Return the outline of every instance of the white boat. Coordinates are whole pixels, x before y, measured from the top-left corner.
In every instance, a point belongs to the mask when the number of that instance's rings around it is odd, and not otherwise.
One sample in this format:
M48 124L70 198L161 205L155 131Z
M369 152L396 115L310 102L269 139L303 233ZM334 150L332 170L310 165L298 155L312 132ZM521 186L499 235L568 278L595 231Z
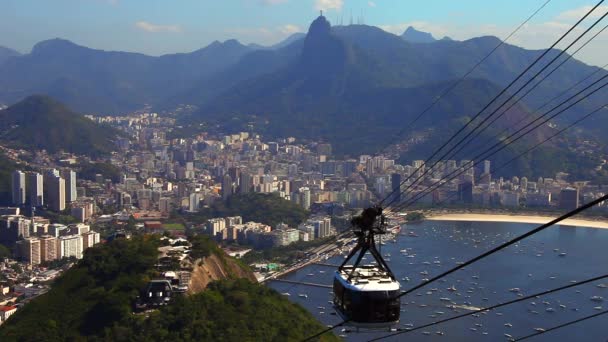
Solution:
M456 292L457 290L453 284L452 286L447 288L448 291L452 292Z
M286 292L281 294L285 296L290 296L290 293Z
M598 302L602 302L604 300L603 297L599 296L593 296L589 299L591 299L591 301Z
M560 257L565 257L567 254L563 252L558 254Z
M304 298L308 298L307 294L298 294L298 297Z
M509 292L517 293L521 291L521 289L519 288L512 288L508 290L510 291Z

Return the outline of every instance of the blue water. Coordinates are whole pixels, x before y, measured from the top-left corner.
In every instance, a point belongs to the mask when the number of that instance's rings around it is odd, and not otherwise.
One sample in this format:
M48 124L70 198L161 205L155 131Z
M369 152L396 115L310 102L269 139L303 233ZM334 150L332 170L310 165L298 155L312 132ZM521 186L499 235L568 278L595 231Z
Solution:
M446 296L459 305L467 302L476 307L483 307L518 298L517 294L508 290L519 287L524 296L569 284L573 280L583 280L608 273L608 230L555 226L535 235L447 277L445 282L436 282L402 298L402 309L399 327L416 326L447 318L467 311L454 312L439 299ZM395 243L387 242L382 248L382 255L390 254L388 263L400 281L403 289L408 289L433 276L538 226L532 224L506 223L430 221L407 226ZM599 312L593 307L602 306L603 310L608 309L608 288L597 288L600 283L608 284L608 277L601 281L569 289L537 299L514 304L476 317L466 317L439 325L386 339L388 341L506 341L506 333L516 338L535 333L534 328L547 328ZM269 285L281 293L290 292L289 299L305 307L321 322L328 325L340 322L329 302L331 298L330 289L273 282ZM608 314L584 322L530 339L530 341L608 341ZM334 269L324 266L312 265L289 275L286 279L331 285ZM342 332L338 327L336 334L345 334L346 341L364 341L388 334L388 332ZM591 296L603 296L606 300L600 303L589 300ZM339 264L344 258L339 256L326 261L332 264ZM453 284L458 291L453 293L445 290ZM419 237L407 236L407 231L414 231ZM399 252L406 248L410 257ZM300 298L297 294L307 294L308 298ZM555 312L548 312L546 308L553 308ZM409 282L403 281L403 277L409 277ZM564 257L558 256L563 252L568 254Z

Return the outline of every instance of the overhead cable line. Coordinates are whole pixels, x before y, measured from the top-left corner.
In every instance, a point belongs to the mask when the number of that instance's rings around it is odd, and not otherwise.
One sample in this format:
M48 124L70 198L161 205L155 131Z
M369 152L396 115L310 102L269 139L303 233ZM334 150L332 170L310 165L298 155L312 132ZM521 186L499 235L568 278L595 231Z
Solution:
M536 109L531 115L538 113L542 109L550 104L556 100L560 98L586 81L596 74L602 71L607 72L605 70L608 66L608 64L604 64L603 66L597 68L592 72L582 79L578 81L571 86L566 89ZM502 131L495 135L499 137L508 132L511 127L505 127ZM602 30L602 31L608 28L607 24Z
M553 108L526 126L520 129L503 140L500 141L491 146L473 158L472 165L468 166L470 168L476 166L483 160L499 152L522 138L539 127L568 110L577 104L594 94L608 85L608 82L605 83L593 90L565 108L550 116L526 131L522 133L528 126L544 118L550 113L568 102L601 81L608 77L608 73L606 75L571 97ZM453 180L461 174L467 171L467 169L461 170L456 169L436 182L424 191L417 194L408 201L392 209L394 211L402 210L404 208L408 207L416 201L432 191L438 188L443 182ZM456 172L457 172L456 176L449 177ZM520 133L521 135L514 137ZM498 147L495 151L491 151Z
M408 333L427 328L447 322L470 316L472 315L490 311L502 307L525 301L550 294L586 284L607 278L608 278L608 274L595 277L549 290L544 291L523 297L501 303L462 314L415 327L369 340L368 342L372 342Z
M417 173L422 167L424 165L428 163L445 148L483 113L487 109L498 99L507 92L509 88L517 82L541 60L558 44L567 36L598 7L606 0L601 0L580 19L566 32L529 65L512 81L495 96L476 114L464 125L426 159L424 163L417 168L413 173ZM378 205L381 205L394 194L397 189L393 189L393 191L386 196ZM410 184L405 191L407 191L411 186L411 184L415 184L425 173L418 177L417 180ZM409 179L409 177L402 181L401 185L405 184ZM395 199L394 197L393 200L386 207L390 206ZM442 159L441 156L438 160Z
M510 101L521 91L526 87L560 57L571 47L607 16L608 16L608 11L603 16L596 20L592 26L591 26L580 35L570 44L548 63L522 86L492 112L478 123L462 138L440 157L411 183L408 186L404 191L405 193L420 180L423 179L426 174L442 160L447 157L450 158L456 153L450 155L454 150L460 146L460 149L471 141L464 142L480 127ZM509 109L541 83L550 75L560 67L558 66L529 90L527 93L518 100L513 103ZM487 106L466 124L463 128L470 124L482 112L497 98L494 98ZM396 200L397 196L395 196L391 202L386 206L388 207ZM431 159L430 157L425 163L419 166L418 170ZM500 115L504 115L506 111ZM455 134L458 135L460 131ZM484 130L488 127L487 125ZM403 183L408 180L406 179Z
M521 341L533 337L547 333L553 331L572 325L603 315L608 314L608 310L605 310L598 313L588 316L556 326L549 329L543 330L545 331L540 331L536 333L522 337L511 340L513 341Z
M549 137L527 149L527 150L523 152L497 167L495 172L501 170L509 164L526 154L537 148L541 145L556 137L558 135L571 128L576 125L585 120L594 114L603 109L608 109L608 103L590 112L571 123L567 126L561 129ZM442 204L456 195L458 193L454 193L435 205L437 206ZM481 176L477 178L478 182L481 178Z
M556 71L565 63L570 60L583 48L605 30L608 26L607 24L599 31L565 59L551 71L530 88L526 92L526 93L513 102L503 111L492 119L487 125L476 132L472 136L468 137L468 141L464 142L448 159L452 158L462 151L467 145L469 143L479 136L493 124L503 116L529 94L539 85ZM596 24L600 22L596 20L596 23L589 28L583 35L587 33ZM599 20L603 20L608 15L607 11ZM582 36L581 34L570 46L578 41ZM498 137L504 132L508 130L508 126L502 132L497 135ZM560 54L555 60L561 56ZM567 47L562 53L566 51Z
M514 35L533 18L545 7L553 0L547 0L534 12L511 32L507 37L503 39L488 53L470 69L451 85L446 88L437 96L435 96L433 102L427 106L424 110L417 115L414 119L395 135L395 138L398 138L408 130L412 128L416 122L437 104L442 99L465 80L469 76L482 64L502 46ZM388 146L383 149L384 151Z
M404 296L430 284L444 277L470 265L476 262L500 251L526 238L536 234L558 223L590 208L604 201L608 200L608 193L575 209L532 230L506 242L457 266L415 286L408 290L401 293L398 297Z
M522 240L538 233L562 221L578 214L604 201L608 200L608 194L606 194L573 210L534 229L502 244L496 247L450 269L405 291L396 296L395 299L402 297L430 284L470 265L478 261L496 253ZM343 320L342 322L327 328L320 332L305 339L304 341L309 341L349 322L349 320Z

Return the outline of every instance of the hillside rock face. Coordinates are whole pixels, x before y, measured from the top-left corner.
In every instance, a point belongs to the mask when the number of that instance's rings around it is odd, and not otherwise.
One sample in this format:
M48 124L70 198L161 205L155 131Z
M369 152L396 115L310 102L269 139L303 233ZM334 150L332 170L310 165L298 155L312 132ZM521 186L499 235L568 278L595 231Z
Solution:
M188 293L193 294L201 292L207 288L208 284L214 281L226 279L244 278L256 283L257 281L253 273L249 270L243 268L231 258L224 256L219 256L214 254L210 256L202 259L196 260L193 265L193 270L191 276Z

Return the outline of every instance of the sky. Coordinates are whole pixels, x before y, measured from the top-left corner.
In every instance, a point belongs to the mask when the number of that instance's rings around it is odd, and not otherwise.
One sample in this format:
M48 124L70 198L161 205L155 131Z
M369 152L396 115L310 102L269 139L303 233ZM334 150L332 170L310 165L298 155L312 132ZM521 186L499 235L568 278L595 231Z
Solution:
M437 38L448 36L459 41L488 34L504 38L547 0L439 0L429 1L407 0L19 0L0 0L0 44L27 54L37 42L57 37L70 40L80 45L98 49L138 52L153 55L193 51L218 40L237 39L243 43L274 44L296 32L306 32L310 22L316 18L321 9L332 24L341 21L348 25L352 14L354 23L362 16L365 24L377 26L389 32L400 34L410 25L420 30L432 33ZM546 7L508 43L531 49L546 48L596 3L592 0L550 0ZM608 63L608 29L576 56L586 63L600 66ZM608 11L608 6L601 6L596 12L595 19ZM596 27L597 31L605 26L603 22ZM592 24L592 17L584 23Z

